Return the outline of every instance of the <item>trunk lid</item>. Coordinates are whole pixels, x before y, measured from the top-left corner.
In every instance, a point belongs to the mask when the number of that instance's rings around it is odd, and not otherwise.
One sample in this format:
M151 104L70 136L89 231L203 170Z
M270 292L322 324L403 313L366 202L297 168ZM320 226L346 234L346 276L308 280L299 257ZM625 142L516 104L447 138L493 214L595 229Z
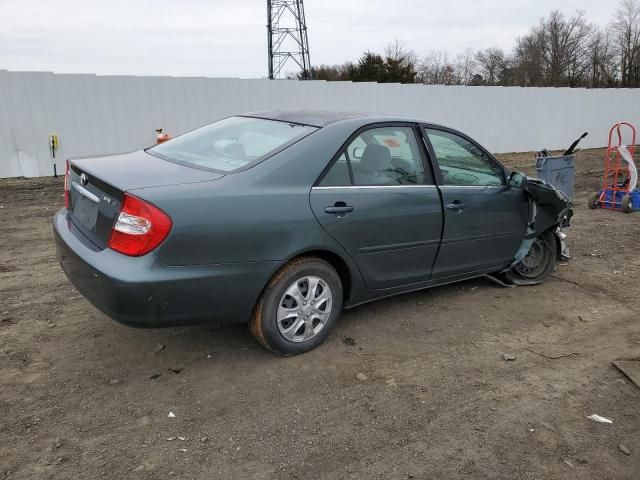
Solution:
M100 249L106 248L115 221L122 207L124 192L132 190L158 186L205 182L222 178L222 174L192 168L169 162L150 155L142 150L128 154L98 157L91 157L69 160L69 193L70 197L69 216L74 225L93 243Z

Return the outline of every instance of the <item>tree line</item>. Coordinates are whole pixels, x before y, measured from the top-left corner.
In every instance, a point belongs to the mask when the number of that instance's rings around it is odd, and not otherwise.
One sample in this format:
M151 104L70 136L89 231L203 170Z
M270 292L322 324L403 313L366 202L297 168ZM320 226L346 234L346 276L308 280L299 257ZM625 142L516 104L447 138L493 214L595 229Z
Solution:
M569 18L556 9L544 17L524 35L516 39L514 47L510 52L494 47L476 51L469 48L453 57L446 51L434 50L421 58L401 41L396 39L381 53L366 51L356 62L347 62L341 65L318 65L312 67L312 79L357 81L459 85L483 85L541 87L586 87L591 88L640 87L640 0L621 0L609 24L602 28L587 22L583 11L578 11Z

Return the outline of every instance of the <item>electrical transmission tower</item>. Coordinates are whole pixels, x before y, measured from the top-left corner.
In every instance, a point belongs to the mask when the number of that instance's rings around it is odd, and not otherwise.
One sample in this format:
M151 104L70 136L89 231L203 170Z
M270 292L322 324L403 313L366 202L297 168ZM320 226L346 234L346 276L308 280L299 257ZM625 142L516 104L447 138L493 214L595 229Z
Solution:
M269 78L273 79L287 73L283 69L289 60L299 68L302 79L311 79L311 68L309 48L303 0L267 0L268 28L268 48Z

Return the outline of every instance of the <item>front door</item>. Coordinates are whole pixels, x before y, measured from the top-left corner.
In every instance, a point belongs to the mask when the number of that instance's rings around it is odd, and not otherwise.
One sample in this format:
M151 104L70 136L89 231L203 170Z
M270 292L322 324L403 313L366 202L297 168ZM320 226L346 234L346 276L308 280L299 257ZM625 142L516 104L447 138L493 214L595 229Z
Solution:
M445 129L426 128L426 135L430 144L431 155L435 157L434 166L444 205L444 227L442 243L432 274L433 279L452 277L508 265L513 259L522 242L526 230L528 205L525 193L522 188L515 188L507 186L505 169L482 148L466 137Z
M310 196L311 206L318 220L329 234L348 252L358 265L369 288L384 289L428 280L439 246L442 229L442 207L438 191L425 167L423 152L417 140L414 126L393 124L366 129L355 136L312 190Z

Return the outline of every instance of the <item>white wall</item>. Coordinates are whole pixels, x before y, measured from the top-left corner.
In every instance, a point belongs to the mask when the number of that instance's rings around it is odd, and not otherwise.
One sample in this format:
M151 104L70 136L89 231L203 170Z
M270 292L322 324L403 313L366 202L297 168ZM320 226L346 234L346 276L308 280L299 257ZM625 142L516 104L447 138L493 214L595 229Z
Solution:
M232 78L198 78L99 76L84 74L55 74L43 72L9 72L0 70L0 177L53 175L53 167L47 139L54 132L60 137L60 149L56 154L59 173L64 169L64 160L70 157L131 151L154 144L156 128L162 127L173 136L226 116L254 110L307 108L379 112L419 118L457 128L469 134L493 152L531 151L545 147L550 149L566 147L585 130L591 132L580 147L606 146L608 130L615 121L624 120L640 125L640 90L620 89L519 88L406 85L343 82L244 80Z

